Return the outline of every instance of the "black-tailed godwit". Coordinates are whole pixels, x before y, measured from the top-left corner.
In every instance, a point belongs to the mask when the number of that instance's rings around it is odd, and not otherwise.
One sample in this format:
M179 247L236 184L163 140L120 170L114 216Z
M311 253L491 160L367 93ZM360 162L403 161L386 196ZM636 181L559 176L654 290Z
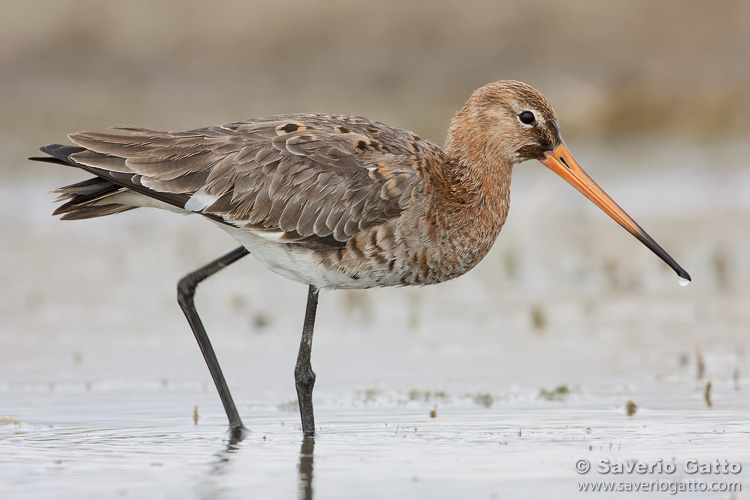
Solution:
M119 128L123 133L80 132L68 136L77 146L51 145L40 149L51 156L34 159L78 167L96 177L57 189L63 204L53 212L67 220L100 217L146 206L202 215L240 241L240 247L182 278L178 284L178 300L198 341L234 431L241 432L244 428L193 300L197 284L250 252L275 273L310 286L295 378L304 435L314 435L312 393L315 377L310 361L313 330L319 290L434 284L458 277L476 266L492 247L508 215L511 175L514 164L537 159L580 191L675 270L682 280L690 280L689 275L582 170L562 141L556 115L543 96L528 85L514 81L498 81L477 89L452 121L444 149L411 132L359 117L322 114L293 114L273 116L183 132L164 132L139 128Z

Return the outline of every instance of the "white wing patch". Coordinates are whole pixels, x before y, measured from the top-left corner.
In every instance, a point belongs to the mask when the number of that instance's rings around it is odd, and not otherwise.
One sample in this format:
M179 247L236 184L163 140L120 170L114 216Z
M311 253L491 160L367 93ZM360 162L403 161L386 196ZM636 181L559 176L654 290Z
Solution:
M210 206L218 200L217 196L210 195L206 193L206 188L203 187L194 193L185 204L185 210L193 212L200 212Z
M283 231L251 231L255 234L267 240L272 242L283 243L282 238L287 234Z

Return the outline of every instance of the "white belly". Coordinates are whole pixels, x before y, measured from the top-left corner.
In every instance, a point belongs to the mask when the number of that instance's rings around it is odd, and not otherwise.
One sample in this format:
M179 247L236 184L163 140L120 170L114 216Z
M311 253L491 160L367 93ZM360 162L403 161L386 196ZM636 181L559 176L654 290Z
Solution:
M369 288L377 285L377 283L364 277L358 279L354 279L342 273L328 269L319 261L314 252L293 244L276 241L267 236L263 236L246 229L237 228L216 222L216 224L242 244L252 254L270 270L287 278L305 284L312 284L320 288Z
M361 276L357 279L353 279L348 275L325 267L314 252L297 245L277 240L271 232L262 233L212 221L219 227L233 237L270 270L287 278L305 284L312 284L320 288L338 288L359 289L383 286L383 279L379 283L371 276ZM125 191L108 198L110 203L114 202L137 207L150 207L163 209L187 215L195 213L175 207L141 194L130 191Z

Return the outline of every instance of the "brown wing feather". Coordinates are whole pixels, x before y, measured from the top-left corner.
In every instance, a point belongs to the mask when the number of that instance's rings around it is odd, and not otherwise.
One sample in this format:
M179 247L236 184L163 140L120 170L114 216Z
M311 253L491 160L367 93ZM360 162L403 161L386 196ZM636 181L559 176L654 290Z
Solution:
M107 172L110 179L137 184L139 191L182 208L192 195L204 201L195 211L237 226L286 233L289 240L317 238L345 242L363 228L380 224L396 216L404 210L414 192L424 189L422 173L413 160L413 142L419 139L411 133L362 118L342 116L296 114L278 116L177 133L135 128L120 128L130 134L77 133L70 136L71 141L87 149L70 157L75 162ZM420 148L430 147L435 155L443 155L439 147L421 139Z

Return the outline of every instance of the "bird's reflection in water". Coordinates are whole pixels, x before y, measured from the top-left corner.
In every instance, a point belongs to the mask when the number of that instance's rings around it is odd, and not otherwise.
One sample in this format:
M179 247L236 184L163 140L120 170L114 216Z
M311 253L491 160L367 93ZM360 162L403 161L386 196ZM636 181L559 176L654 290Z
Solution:
M313 493L313 475L314 453L315 442L313 436L305 436L301 442L300 457L298 467L298 484L299 498L302 500L311 500L314 498ZM239 431L237 432L230 432L229 437L225 448L216 454L217 460L214 464L209 475L214 480L224 475L227 471L228 465L232 455L240 450L242 442L248 433ZM204 489L201 499L207 500L221 497L221 488L213 488L209 487Z
M300 500L313 500L313 476L314 448L315 444L314 437L310 436L305 436L302 441L300 455L298 480L299 496Z
M240 444L247 435L247 430L230 430L226 446L214 455L217 459L212 466L204 484L200 487L202 500L211 500L221 497L222 489L220 484L217 480L227 473L228 464L232 455L240 450Z
M248 434L248 431L244 428L238 430L236 429L230 429L229 434L229 438L227 442L227 446L224 452L225 455L236 452L239 448L239 445Z

